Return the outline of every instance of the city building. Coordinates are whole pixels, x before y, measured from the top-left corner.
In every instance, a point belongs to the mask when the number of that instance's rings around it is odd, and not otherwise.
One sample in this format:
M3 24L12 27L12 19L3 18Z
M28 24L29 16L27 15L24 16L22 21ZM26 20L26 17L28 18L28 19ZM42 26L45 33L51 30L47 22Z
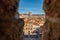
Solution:
M20 14L19 18L20 16L20 18L24 18L24 22L25 22L23 31L24 33L24 35L36 35L38 34L34 31L40 28L42 25L43 27L44 21L45 23L44 19L45 19L44 15L34 14L32 14L32 12L27 13L29 14Z

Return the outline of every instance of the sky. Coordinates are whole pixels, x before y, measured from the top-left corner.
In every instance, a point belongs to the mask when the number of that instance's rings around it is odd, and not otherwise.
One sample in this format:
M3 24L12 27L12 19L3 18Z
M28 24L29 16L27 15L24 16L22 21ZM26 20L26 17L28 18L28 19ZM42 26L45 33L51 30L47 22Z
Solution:
M43 0L20 0L19 4L18 11L20 14L27 14L28 12L32 12L34 14L44 14L43 5Z

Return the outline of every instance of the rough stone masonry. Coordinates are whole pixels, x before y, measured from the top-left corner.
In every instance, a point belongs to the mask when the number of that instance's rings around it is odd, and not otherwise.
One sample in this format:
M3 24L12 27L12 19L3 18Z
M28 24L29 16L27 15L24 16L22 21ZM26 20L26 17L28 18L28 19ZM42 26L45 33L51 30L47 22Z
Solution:
M44 30L43 33L42 40L60 40L60 0L44 0L44 10L46 15L45 16L46 20L45 18Z
M23 35L22 37L23 33L22 29L23 30L24 23L23 19L17 18L15 18L15 15L19 12L17 12L19 0L0 0L0 40L23 40Z

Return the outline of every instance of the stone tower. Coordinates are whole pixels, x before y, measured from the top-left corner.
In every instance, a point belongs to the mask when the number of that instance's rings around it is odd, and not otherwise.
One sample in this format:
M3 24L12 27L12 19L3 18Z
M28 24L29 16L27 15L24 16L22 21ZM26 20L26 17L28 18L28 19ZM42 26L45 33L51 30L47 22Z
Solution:
M28 15L31 16L32 16L32 12L29 12Z

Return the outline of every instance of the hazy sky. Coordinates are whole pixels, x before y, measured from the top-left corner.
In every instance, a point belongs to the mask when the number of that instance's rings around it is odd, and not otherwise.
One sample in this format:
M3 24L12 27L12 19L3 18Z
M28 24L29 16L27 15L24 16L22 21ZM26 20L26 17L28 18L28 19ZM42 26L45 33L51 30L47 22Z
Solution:
M20 0L18 11L20 13L25 13L32 12L34 14L44 14L43 7L43 0Z

